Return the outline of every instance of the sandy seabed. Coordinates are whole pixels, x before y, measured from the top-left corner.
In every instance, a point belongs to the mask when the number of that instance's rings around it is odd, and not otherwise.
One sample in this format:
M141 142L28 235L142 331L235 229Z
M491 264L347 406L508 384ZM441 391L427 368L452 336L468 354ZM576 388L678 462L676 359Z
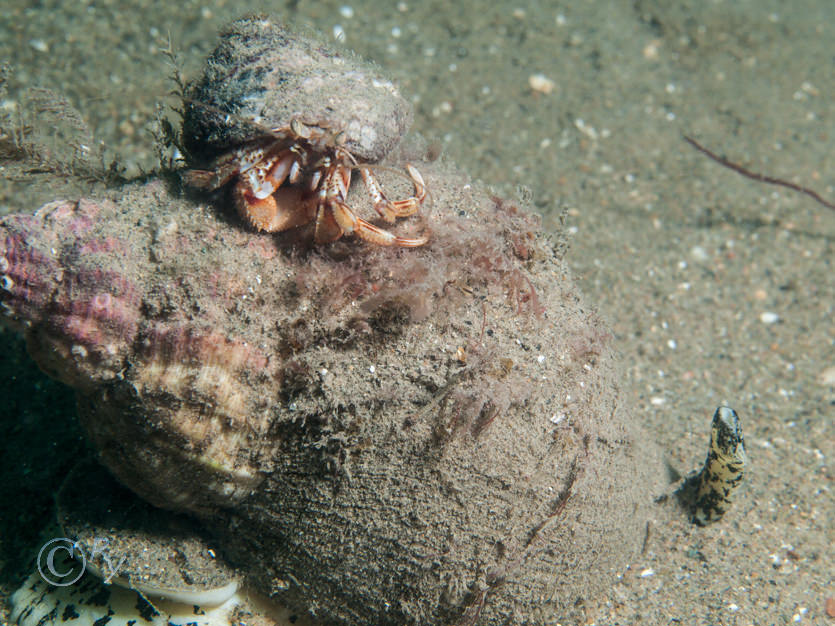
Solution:
M835 401L835 280L832 273L835 212L795 193L747 180L706 159L681 140L685 133L749 168L813 187L826 197L835 198L835 158L832 151L835 87L832 45L835 8L828 0L715 2L608 2L470 5L403 2L380 8L373 3L246 3L245 12L263 10L344 38L345 44L384 67L416 105L416 131L440 141L447 156L506 195L529 193L551 229L565 210L572 239L568 260L586 294L612 326L624 360L635 407L677 471L688 472L702 461L710 417L718 404L731 404L742 417L751 468L738 502L722 523L701 530L684 523L651 525L646 549L605 596L590 601L584 624L830 624L825 601L834 596L832 461L835 448L832 420ZM156 166L151 129L158 103L170 102L170 68L160 50L172 42L187 75L193 76L221 26L243 11L230 2L182 3L40 3L11 2L0 21L0 57L13 67L14 87L44 86L68 95L112 156L119 155L131 176ZM36 374L19 341L4 333L9 348L0 357L5 402L0 520L0 592L6 597L27 570L24 561L48 526L51 488L83 445L68 418L73 406L65 390ZM33 210L57 191L8 186L0 190L0 213ZM13 107L14 89L1 106Z

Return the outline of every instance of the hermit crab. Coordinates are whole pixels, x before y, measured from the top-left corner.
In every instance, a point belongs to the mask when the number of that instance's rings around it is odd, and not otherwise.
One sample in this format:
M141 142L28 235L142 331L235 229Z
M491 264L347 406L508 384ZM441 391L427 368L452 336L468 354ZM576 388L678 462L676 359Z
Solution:
M389 201L373 173L373 167L397 145L411 121L411 108L394 86L363 61L340 54L312 38L300 36L268 18L252 17L236 21L223 33L219 44L208 59L203 76L187 89L182 139L192 165L185 178L190 186L213 190L232 182L232 196L237 210L248 223L260 230L276 233L313 222L316 243L331 242L348 233L375 244L414 247L426 244L428 236L400 237L356 215L346 200L353 173L358 170L380 218L391 225L398 218L416 214L426 197L426 186L418 169L408 163L404 167L415 193L404 200Z

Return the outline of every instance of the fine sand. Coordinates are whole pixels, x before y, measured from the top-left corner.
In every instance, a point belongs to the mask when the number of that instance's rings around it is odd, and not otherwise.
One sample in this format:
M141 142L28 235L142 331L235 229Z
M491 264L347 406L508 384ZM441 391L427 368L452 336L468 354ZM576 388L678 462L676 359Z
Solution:
M737 503L722 522L702 530L685 523L651 525L646 549L605 595L591 600L584 624L835 624L832 471L835 388L835 280L832 273L835 212L798 193L746 179L712 162L681 139L684 133L750 169L812 187L831 200L835 198L833 29L835 9L829 0L766 0L654 2L625 2L456 4L445 8L439 3L246 3L245 11L270 11L300 25L343 36L347 46L380 64L416 105L415 130L440 143L445 155L507 196L529 194L552 230L564 213L572 247L567 258L588 297L610 323L622 354L635 408L678 472L687 473L703 461L710 419L717 404L733 405L742 419L751 469ZM230 2L170 3L142 1L125 10L117 2L41 4L12 1L0 20L0 59L12 65L12 88L0 107L13 108L18 87L44 86L64 94L81 111L110 158L118 156L130 177L153 168L157 161L150 132L158 103L171 103L170 65L160 49L172 44L187 76L193 76L222 26L242 12ZM2 332L0 438L0 601L19 584L32 552L49 533L51 498L57 482L83 450L68 391L37 373L16 337ZM0 178L0 213L32 210L60 193L61 183L25 189Z

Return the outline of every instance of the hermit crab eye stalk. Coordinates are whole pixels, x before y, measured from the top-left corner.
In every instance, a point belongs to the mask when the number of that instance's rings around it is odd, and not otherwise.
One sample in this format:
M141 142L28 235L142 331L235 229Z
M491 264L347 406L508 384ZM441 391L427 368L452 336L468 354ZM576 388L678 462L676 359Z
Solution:
M412 164L404 167L415 188L411 197L390 201L369 169L362 166L379 162L399 143L411 120L411 107L391 83L357 58L347 58L319 43L310 41L271 21L244 19L232 25L208 60L204 75L188 88L183 127L184 144L189 155L196 155L195 168L185 175L186 184L212 190L231 183L234 203L243 220L260 231L277 232L313 223L314 241L325 244L349 233L376 245L414 247L427 243L429 236L400 237L358 216L348 203L352 172L358 168L378 214L389 224L417 213L426 196L424 179ZM259 123L240 123L257 119Z

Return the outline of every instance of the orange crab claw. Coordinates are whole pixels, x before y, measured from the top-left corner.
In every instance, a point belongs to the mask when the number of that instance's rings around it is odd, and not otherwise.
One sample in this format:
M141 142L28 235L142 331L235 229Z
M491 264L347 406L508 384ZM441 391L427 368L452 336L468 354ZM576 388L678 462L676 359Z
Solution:
M300 226L308 223L314 218L315 206L311 201L304 198L302 190L290 187L278 189L275 193L263 199L257 199L249 190L247 185L240 182L235 185L234 191L236 208L243 219L256 229L268 232L279 232Z

